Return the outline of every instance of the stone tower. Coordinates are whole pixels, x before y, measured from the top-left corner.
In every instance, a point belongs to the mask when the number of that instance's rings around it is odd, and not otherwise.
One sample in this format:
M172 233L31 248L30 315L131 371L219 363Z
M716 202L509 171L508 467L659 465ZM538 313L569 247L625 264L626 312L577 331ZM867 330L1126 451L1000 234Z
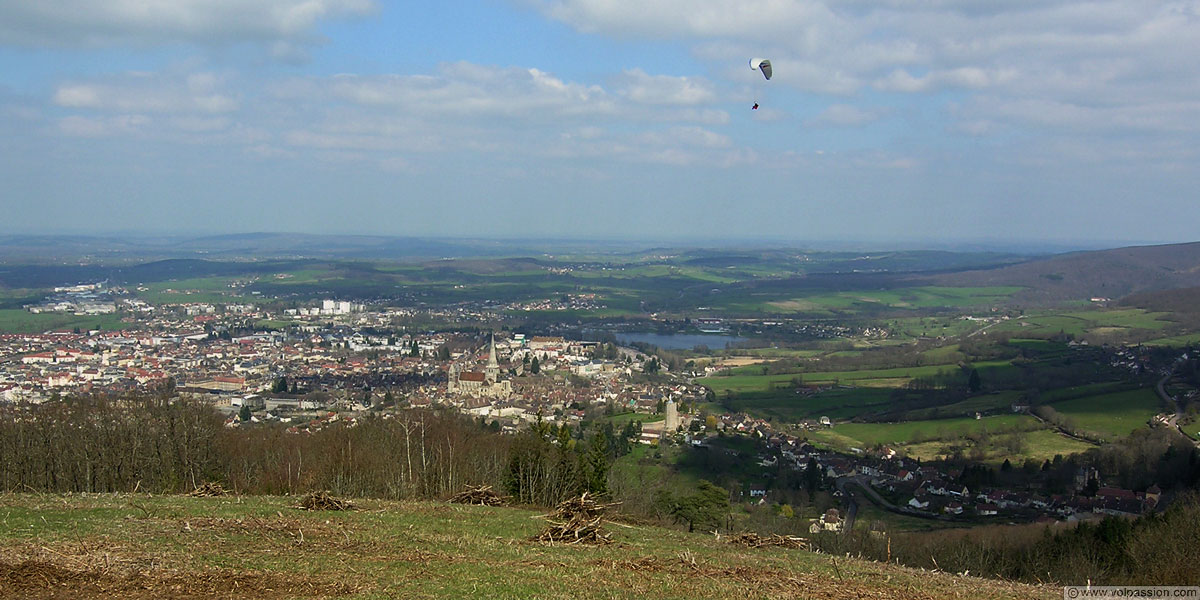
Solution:
M673 399L668 399L665 405L665 413L664 434L669 435L675 433L678 429L680 425L679 415L678 414L676 404Z
M490 383L496 383L498 379L500 368L498 364L494 342L494 334L492 334L489 344L489 355L487 364L485 368L485 378Z

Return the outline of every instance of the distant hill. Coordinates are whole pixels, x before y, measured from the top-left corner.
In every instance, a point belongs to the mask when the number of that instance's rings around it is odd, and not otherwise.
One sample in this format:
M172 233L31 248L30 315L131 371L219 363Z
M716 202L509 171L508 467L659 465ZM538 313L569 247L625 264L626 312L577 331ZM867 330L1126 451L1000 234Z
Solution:
M1069 253L991 269L979 269L936 275L929 278L935 284L949 286L1021 286L1027 289L1016 295L1015 300L1035 303L1088 299L1094 297L1117 299L1135 293L1200 286L1200 242L1179 244L1128 247L1108 250Z
M419 260L447 257L490 257L540 253L523 244L493 240L287 233L247 233L210 236L108 236L18 235L0 236L0 261L19 264L103 263L108 265L178 258L202 258L216 260L275 259L282 258L406 259Z
M1200 314L1200 287L1183 288L1139 293L1128 296L1121 300L1120 305L1140 308L1150 311L1157 311L1197 315Z

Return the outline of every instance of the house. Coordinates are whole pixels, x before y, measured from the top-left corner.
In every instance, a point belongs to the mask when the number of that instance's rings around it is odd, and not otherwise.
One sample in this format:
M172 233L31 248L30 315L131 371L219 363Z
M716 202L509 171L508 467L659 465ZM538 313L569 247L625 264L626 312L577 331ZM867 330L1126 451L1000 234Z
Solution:
M976 509L978 514L981 516L993 516L998 514L999 509L998 505L987 503L977 505Z
M963 513L963 505L958 502L948 502L943 508L943 512L948 514L952 514L959 515Z
M929 506L929 501L926 497L922 496L915 496L906 504L909 506L916 509L927 509Z
M810 533L830 532L841 532L844 524L839 511L835 508L829 508L822 517L813 521L810 525L809 529Z

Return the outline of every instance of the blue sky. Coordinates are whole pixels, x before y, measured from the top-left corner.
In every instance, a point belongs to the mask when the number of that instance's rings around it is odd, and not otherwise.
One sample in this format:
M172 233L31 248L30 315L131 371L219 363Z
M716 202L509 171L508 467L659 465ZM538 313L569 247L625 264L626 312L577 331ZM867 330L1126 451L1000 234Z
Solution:
M1200 72L1190 66L1200 50L1200 1L908 0L496 0L405 3L370 0L0 0L0 233L225 232L282 231L438 236L567 237L637 239L944 242L958 240L1165 242L1199 240ZM771 57L776 75L768 83L747 65L752 56Z

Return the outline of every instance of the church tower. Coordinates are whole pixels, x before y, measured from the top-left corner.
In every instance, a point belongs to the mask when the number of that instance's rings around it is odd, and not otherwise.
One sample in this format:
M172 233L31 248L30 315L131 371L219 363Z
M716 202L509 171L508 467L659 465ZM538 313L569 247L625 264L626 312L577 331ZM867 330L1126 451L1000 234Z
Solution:
M665 412L664 435L670 435L675 433L678 429L680 425L680 419L678 413L676 404L673 399L668 399L665 405Z
M498 362L494 342L494 334L492 334L489 344L489 355L487 364L485 368L485 378L490 383L496 383L498 380L500 368Z

